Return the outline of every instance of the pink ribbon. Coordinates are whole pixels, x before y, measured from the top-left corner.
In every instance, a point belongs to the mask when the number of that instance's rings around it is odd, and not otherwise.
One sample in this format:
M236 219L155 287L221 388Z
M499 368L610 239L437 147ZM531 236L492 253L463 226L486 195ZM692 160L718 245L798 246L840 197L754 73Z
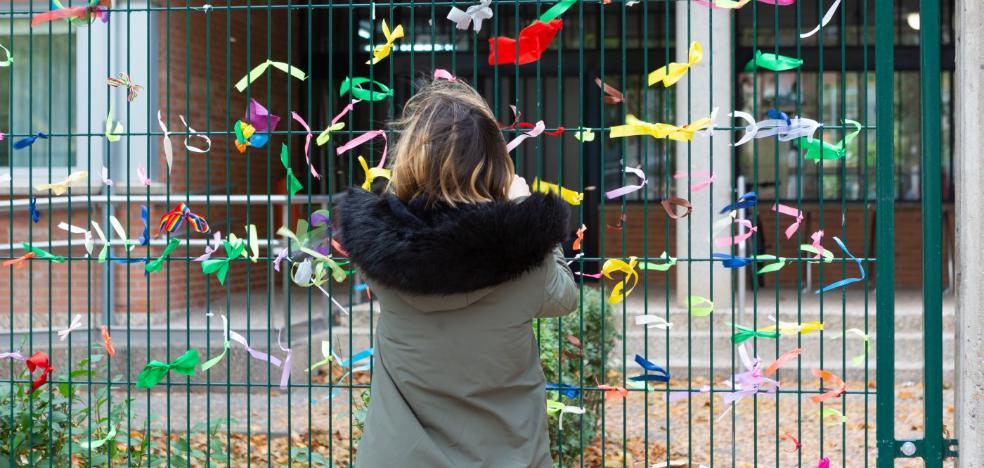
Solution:
M336 149L336 154L340 155L378 136L384 138L384 145L382 157L377 167L384 167L387 155L388 142L385 130L374 130L365 133L351 140L344 145L341 146Z
M820 259L826 251L822 246L820 242L824 235L824 233L822 230L818 230L811 235L812 245L817 252L814 258L816 259Z
M451 73L446 70L442 69L435 69L433 79L436 80L445 80L454 82L457 79Z
M211 255L218 250L218 248L222 246L222 239L220 230L213 233L213 241L212 246L206 246L204 254L192 260L200 263L201 262L210 259Z
M696 177L707 177L707 180L695 183L690 186L691 192L697 192L709 186L715 182L716 176L713 172L707 171L699 171L695 172L678 172L672 177L676 180L689 177L693 178Z
M136 171L139 179L144 186L149 186L153 183L152 182L146 175L144 167L140 166L142 167L138 167Z
M19 361L25 361L26 359L21 353L17 352L5 352L0 354L0 359L9 359Z
M336 124L339 120L352 110L355 104L356 104L362 101L354 98L350 103L343 108L331 121L332 125Z
M590 274L588 274L580 272L575 272L575 274L582 276L596 279L600 279L602 277L602 273Z
M536 123L533 129L528 132L519 135L512 140L507 144L507 152L510 152L521 144L526 139L539 136L545 129L545 123L541 120Z
M304 151L306 161L314 178L320 179L320 176L312 164L309 158L309 152L310 144L313 138L310 127L300 115L292 111L291 114L293 119L301 125L306 131Z
M753 226L751 221L743 219L735 219L732 223L738 224L748 230L733 237L731 236L724 236L715 238L714 242L715 246L720 248L727 247L731 245L737 245L745 241L757 232L757 226Z
M281 335L282 329L278 331L278 346L283 351L287 353L283 361L281 368L282 369L281 378L279 383L280 389L287 389L291 373L292 350L283 346L281 343Z
M626 167L624 172L632 173L641 179L641 183L636 185L628 185L606 192L606 198L611 199L616 198L639 190L646 186L648 182L644 172L639 168Z
M801 211L795 208L778 203L773 205L772 210L778 213L789 216L795 217L797 219L791 225L786 228L785 233L787 239L790 239L797 231L804 218L804 217Z
M277 257L274 259L273 263L275 271L279 272L282 261L287 257L288 253L287 248L282 248Z

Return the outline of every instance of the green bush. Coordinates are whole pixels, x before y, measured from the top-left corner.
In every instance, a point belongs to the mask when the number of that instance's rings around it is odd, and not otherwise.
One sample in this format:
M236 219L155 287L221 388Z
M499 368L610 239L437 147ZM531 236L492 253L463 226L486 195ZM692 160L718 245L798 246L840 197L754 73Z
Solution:
M126 401L117 401L107 412L108 392L106 387L101 388L92 395L92 405L87 404L75 385L60 383L53 386L48 383L29 396L30 383L24 382L12 384L8 383L0 384L0 434L13 434L0 443L0 466L11 463L15 466L71 466L71 455L84 459L91 453L77 443L81 440L88 440L89 419L93 417L91 439L96 440L104 436L111 419L116 422L125 415ZM69 376L75 381L97 380L98 370L91 370L104 356L95 355L90 359L82 359L68 375L61 373L48 380L67 381ZM88 462L105 464L108 452L113 444L107 444L91 452L92 458ZM28 380L32 377L24 367L18 376L20 380ZM104 376L107 369L103 366L100 371Z
M538 338L541 360L547 383L563 383L573 385L593 386L607 381L601 370L607 354L612 350L619 335L610 307L597 288L584 288L580 308L566 317L540 320L534 324L534 331ZM583 449L592 443L598 433L601 408L604 398L603 392L582 392L576 399L571 399L554 391L547 391L548 397L562 402L566 405L580 406L585 409L585 415L565 414L563 430L559 428L558 416L549 416L549 428L553 459L565 466L577 464ZM568 335L577 338L581 345L580 350L567 340Z

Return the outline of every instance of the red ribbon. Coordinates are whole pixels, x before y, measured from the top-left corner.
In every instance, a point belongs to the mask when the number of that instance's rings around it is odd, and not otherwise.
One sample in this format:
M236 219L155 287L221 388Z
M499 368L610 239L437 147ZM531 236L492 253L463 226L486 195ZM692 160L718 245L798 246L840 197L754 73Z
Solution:
M38 378L32 381L32 385L28 394L32 393L47 382L48 375L52 373L54 369L50 366L48 356L42 352L37 352L25 361L30 373L33 374L37 368L42 371Z
M91 6L69 7L49 11L36 15L32 17L31 26L33 27L43 23L61 19L76 18L83 20L91 20L93 17L101 19L104 23L108 21L108 13L101 5L95 5Z
M557 18L547 23L537 21L523 29L517 39L502 36L489 39L490 49L488 61L489 65L517 64L521 65L531 63L539 60L563 25L562 21Z

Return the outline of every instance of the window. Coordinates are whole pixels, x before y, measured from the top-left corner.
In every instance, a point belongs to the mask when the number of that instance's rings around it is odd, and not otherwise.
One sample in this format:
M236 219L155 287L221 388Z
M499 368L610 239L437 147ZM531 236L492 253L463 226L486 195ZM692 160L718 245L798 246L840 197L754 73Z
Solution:
M0 166L17 168L40 167L66 168L76 165L76 149L66 135L74 132L73 114L69 110L77 99L74 95L74 65L78 58L74 56L74 35L64 22L52 22L50 36L47 27L32 33L28 19L0 22L0 42L8 48L15 60L12 66L0 69L0 102L7 104L0 106L0 123L13 140L43 132L51 137L47 139L38 139L29 149L13 150L10 144L0 145Z
M826 162L822 165L804 159L795 142L780 142L773 138L756 139L740 147L738 153L740 172L758 188L759 195L767 198L816 200L821 196L854 200L871 199L875 194L875 140L873 131L863 129L852 144L848 145L846 158ZM763 119L768 109L776 108L792 116L797 115L819 121L827 127L822 134L823 139L832 143L839 142L850 129L843 129L843 119L852 119L870 127L875 125L875 73L867 73L867 83L863 72L823 72L822 87L818 82L819 74L814 72L780 73L777 82L775 73L759 73L754 82L751 74L742 74L739 79L740 108ZM897 72L895 80L895 161L896 197L900 200L920 200L920 142L919 72ZM944 181L952 180L951 165L952 155L951 98L952 72L944 72L942 76L942 111L941 159ZM944 183L944 198L952 199L951 184ZM823 106L818 108L821 93ZM819 130L814 137L821 138Z

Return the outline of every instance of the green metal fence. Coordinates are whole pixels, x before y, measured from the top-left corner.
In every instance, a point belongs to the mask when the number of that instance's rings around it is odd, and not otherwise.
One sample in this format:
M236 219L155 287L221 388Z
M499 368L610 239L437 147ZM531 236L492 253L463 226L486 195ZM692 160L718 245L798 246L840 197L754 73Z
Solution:
M550 417L554 461L565 466L815 466L825 457L834 466L894 466L896 458L919 457L936 467L956 451L944 432L942 250L939 224L922 222L923 322L922 405L897 401L896 342L896 243L896 202L900 194L896 59L901 2L753 1L559 2L563 26L541 56L517 66L520 51L509 49L489 58L489 37L516 37L556 4L537 0L461 3L441 1L180 3L125 0L111 4L12 2L0 10L0 39L9 59L0 65L0 114L3 210L0 351L4 357L0 394L0 460L8 465L330 465L352 463L369 395L373 331L380 317L370 288L330 242L332 202L350 185L361 185L396 134L388 133L345 152L345 143L386 127L421 79L442 68L485 94L509 141L542 119L547 130L512 152L518 173L579 192L566 249L582 289L581 305L569 317L535 322L549 397L565 408ZM941 219L941 28L948 28L938 2L919 1L922 220ZM896 440L897 412L923 413L924 440ZM636 354L667 371L669 382L640 383ZM379 94L341 91L347 77L380 82ZM678 61L679 81L646 82L649 72ZM453 6L486 20L459 30L447 16ZM185 222L171 232L156 232L168 212ZM630 114L642 121L633 137L612 129L630 123ZM640 189L609 200L605 192L631 184ZM693 41L701 42L702 58L687 60ZM783 354L792 358L772 372L767 365ZM279 118L279 124L249 104L252 99ZM823 287L851 277L860 279L820 293ZM369 66L366 61L386 48L390 55ZM323 234L304 236L321 221ZM834 374L818 382L814 370Z

